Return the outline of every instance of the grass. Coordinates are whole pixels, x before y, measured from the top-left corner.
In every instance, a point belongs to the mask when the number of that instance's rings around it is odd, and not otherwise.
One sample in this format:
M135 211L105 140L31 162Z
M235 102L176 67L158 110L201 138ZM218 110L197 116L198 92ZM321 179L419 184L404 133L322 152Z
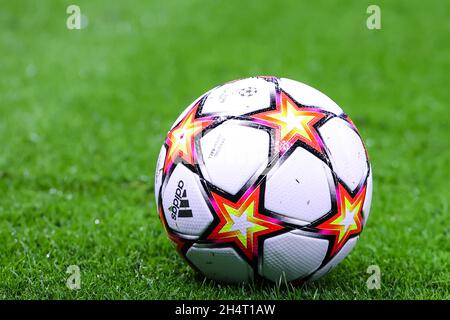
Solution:
M382 30L367 30L366 23L368 1L318 1L301 3L297 1L151 1L108 2L76 0L89 23L86 29L69 31L65 26L67 1L2 1L0 16L0 299L170 299L182 298L277 299L450 299L449 168L449 104L448 75L450 70L449 5L446 1L377 1L382 11ZM374 191L371 217L356 249L330 274L318 281L299 288L266 285L226 286L199 279L178 256L170 244L157 217L153 195L153 175L157 154L168 128L188 103L213 86L235 78L268 74L289 77L312 85L325 92L340 104L354 120L367 144L374 171ZM77 264L81 269L81 290L73 291L66 287L66 267ZM381 290L366 289L367 266L379 264L382 274Z

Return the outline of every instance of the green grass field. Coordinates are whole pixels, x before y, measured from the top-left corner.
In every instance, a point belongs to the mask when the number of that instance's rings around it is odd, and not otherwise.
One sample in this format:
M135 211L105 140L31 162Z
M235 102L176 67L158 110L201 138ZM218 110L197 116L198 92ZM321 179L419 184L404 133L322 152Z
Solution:
M214 299L450 299L449 129L450 3L443 1L305 1L212 1L208 0L168 1L12 1L0 0L0 299ZM371 216L356 249L330 274L316 282L300 287L262 285L224 286L196 277L172 247L157 216L154 201L153 175L158 152L167 131L180 112L195 98L210 88L226 81L254 75L277 75L305 82L321 90L337 101L354 120L366 142L374 171L374 190ZM87 29L67 30L66 6L77 3L88 20ZM382 15L382 30L367 30L368 4L380 4ZM367 290L367 266L376 264L382 269L381 290ZM81 269L81 290L71 290L66 287L68 265L78 265Z

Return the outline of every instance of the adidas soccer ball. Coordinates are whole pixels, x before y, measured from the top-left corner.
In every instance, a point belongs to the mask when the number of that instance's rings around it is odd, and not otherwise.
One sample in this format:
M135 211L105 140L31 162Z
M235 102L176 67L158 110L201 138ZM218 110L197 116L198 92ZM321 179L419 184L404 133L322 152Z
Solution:
M209 91L193 102L174 123L161 150L156 170L155 189L159 216L169 236L179 252L192 267L209 278L225 282L247 282L259 277L275 281L299 281L317 279L331 270L353 249L369 216L372 190L372 174L366 150L354 124L338 105L325 95L312 87L289 79L264 76L232 81Z

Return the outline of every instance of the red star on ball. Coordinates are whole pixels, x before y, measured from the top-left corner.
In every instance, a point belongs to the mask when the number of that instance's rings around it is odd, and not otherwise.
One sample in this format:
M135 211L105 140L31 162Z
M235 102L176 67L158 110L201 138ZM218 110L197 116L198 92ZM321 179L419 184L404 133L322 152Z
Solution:
M277 131L278 140L280 143L279 149L282 154L294 143L298 140L302 141L316 150L322 153L322 142L318 133L314 126L317 122L326 117L326 114L315 108L304 107L300 107L282 91L277 98L277 106L275 110L267 111L253 115L253 117L256 121L268 126L275 128Z
M208 237L211 241L223 243L235 243L251 262L258 253L258 242L260 236L275 232L283 229L278 220L271 218L260 213L259 208L260 186L255 188L251 188L240 198L238 202L233 202L228 200L217 194L212 193L212 202L220 221Z
M336 213L326 221L316 226L320 233L334 236L333 246L331 252L331 256L334 256L344 245L350 237L352 235L358 234L361 232L363 225L363 221L361 213L365 197L366 187L362 187L358 192L355 197L352 197L341 184L339 184L336 192L338 208Z
M194 137L202 131L214 121L211 117L201 118L195 118L196 113L198 108L198 104L192 108L179 124L172 129L168 134L166 141L168 148L164 166L164 173L167 173L174 162L178 157L182 158L187 163L193 165L196 159Z

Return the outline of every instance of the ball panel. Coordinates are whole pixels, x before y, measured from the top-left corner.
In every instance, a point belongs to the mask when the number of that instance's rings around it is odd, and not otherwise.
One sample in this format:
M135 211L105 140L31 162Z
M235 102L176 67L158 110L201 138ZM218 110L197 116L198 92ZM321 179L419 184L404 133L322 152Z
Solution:
M201 168L202 173L206 180L225 191L231 194L236 194L256 172L261 171L267 166L269 157L270 137L266 131L250 127L243 126L241 122L236 120L229 120L208 132L200 139L200 145L203 161Z
M373 186L372 175L372 171L371 169L367 180L367 182L366 193L362 211L363 216L364 220L364 224L366 224L370 214Z
M333 113L339 115L343 113L343 111L334 101L324 94L316 89L300 82L284 78L280 78L278 81L280 88L287 93L298 102L306 106L311 106L319 108Z
M352 251L356 244L359 237L355 237L348 240L348 241L342 248L328 263L321 267L318 271L313 274L309 280L313 281L318 279L323 276L329 272L335 267Z
M330 193L335 191L330 189L329 182L333 181L331 171L325 163L304 148L298 147L278 169L276 167L269 172L265 193L265 207L269 210L280 215L299 220L298 225L305 225L319 218L330 211L332 206Z
M234 283L247 282L253 280L253 269L231 248L221 248L201 247L195 244L187 251L186 258L193 264L208 278L229 283Z
M269 107L271 102L271 95L275 93L275 88L274 84L262 79L254 78L248 78L227 83L210 92L202 108L202 114L215 114L231 116L236 116L245 114Z
M365 148L359 135L350 127L346 121L340 118L332 118L319 128L319 131L325 144L328 149L328 155L332 165L333 169L341 180L353 191L361 182L365 180L368 170L367 160Z
M170 176L162 192L162 201L164 214L169 228L179 233L194 236L200 236L214 219L206 203L201 190L202 187L198 175L189 170L185 165L180 163L176 167Z
M325 257L328 247L328 240L324 239L310 237L292 232L283 234L265 240L260 273L266 278L275 282L282 280L290 281L305 277L310 274L319 267Z
M166 155L166 149L163 145L162 147L159 154L156 166L156 170L154 184L154 185L155 198L158 203L159 194L162 183L163 171L164 162Z

